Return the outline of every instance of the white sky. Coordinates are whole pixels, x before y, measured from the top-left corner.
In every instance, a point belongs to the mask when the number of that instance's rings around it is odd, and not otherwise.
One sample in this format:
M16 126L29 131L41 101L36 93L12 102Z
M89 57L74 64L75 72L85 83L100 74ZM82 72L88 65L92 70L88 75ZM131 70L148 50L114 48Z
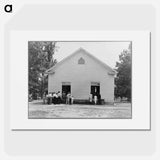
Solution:
M57 46L59 47L54 56L55 60L56 58L58 62L62 60L64 58L68 56L77 50L81 47L86 50L91 54L96 57L100 60L108 65L113 68L115 68L116 62L117 61L119 60L119 56L121 52L125 49L129 49L128 48L130 42L57 42Z

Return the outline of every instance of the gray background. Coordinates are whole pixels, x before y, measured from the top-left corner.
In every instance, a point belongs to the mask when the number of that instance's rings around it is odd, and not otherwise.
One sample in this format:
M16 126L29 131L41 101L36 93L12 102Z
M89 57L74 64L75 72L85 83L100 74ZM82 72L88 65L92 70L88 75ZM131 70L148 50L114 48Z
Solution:
M152 32L152 53L154 53L155 43L155 9L150 5L25 5L5 26L5 75L6 79L5 84L6 91L5 92L6 97L5 102L5 137L4 141L5 145L5 151L10 155L52 155L56 156L69 155L76 156L81 155L85 156L94 155L106 156L111 155L152 155L156 149L155 117L154 119L155 112L155 108L152 107L152 131L11 131L9 127L9 100L7 99L9 92L9 63L8 59L9 55L9 31L12 30L108 30L106 31L113 30L123 31L134 30L148 30ZM152 106L154 106L154 101L152 101Z

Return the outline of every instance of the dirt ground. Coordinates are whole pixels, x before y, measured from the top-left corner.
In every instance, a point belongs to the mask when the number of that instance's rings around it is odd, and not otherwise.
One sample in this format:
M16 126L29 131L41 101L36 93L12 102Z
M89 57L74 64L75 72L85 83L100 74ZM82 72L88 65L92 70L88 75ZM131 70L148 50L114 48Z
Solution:
M112 119L116 118L116 119L120 118L124 119L127 118L131 118L131 104L129 103L117 103L114 105L81 105L77 104L69 105L61 104L55 105L51 104L51 105L41 103L43 102L39 100L40 101L35 101L29 102L29 116L28 118L40 119L57 118L112 118Z
M51 104L51 105L41 103L43 102L39 100L40 101L35 101L29 102L29 113L28 118L44 119L51 118L123 118L123 119L127 118L131 118L131 104L129 103L118 103L115 105L81 105L77 104L69 105L61 104L55 105Z

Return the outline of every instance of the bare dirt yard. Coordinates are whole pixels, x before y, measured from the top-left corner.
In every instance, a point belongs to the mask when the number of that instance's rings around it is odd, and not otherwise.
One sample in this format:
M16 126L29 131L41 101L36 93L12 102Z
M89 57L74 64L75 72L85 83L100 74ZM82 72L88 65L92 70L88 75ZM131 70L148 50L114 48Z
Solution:
M69 105L61 104L55 105L51 104L51 105L41 103L43 102L39 100L40 101L35 101L29 102L29 109L28 118L35 119L61 118L106 118L110 119L109 118L115 119L113 118L120 119L120 118L125 119L132 118L131 115L131 103L117 103L114 105L81 105L77 104Z

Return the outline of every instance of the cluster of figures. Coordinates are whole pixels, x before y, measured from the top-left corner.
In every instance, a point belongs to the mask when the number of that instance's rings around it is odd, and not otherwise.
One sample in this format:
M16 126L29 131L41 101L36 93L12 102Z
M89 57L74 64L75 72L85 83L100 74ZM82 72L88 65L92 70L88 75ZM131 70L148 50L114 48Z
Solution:
M60 91L57 92L49 92L48 94L44 93L43 96L43 103L46 104L63 104L61 103L66 104L74 104L74 99L73 94L72 96L70 92L66 94L65 92L62 92L62 95ZM95 105L99 104L100 106L101 102L101 97L100 93L94 92L96 93L90 93L89 98L89 103L91 104L95 104Z
M89 98L90 103L94 104L92 103L96 104L94 105L101 104L101 97L100 93L91 93L89 97Z
M74 100L74 97L69 93L66 95L64 91L61 95L61 93L59 90L56 94L56 92L51 92L47 94L45 92L43 95L43 103L46 104L46 103L49 104L59 104L64 103L69 104L73 104Z
M59 90L56 94L56 92L51 93L51 92L46 95L45 94L44 92L43 98L43 102L46 103L45 100L47 100L47 104L53 104L51 103L56 104L60 104L62 100L61 99L61 94Z
M65 102L66 104L70 104L70 105L74 103L74 99L73 94L72 96L70 92L66 95L64 91L62 94L62 98Z

